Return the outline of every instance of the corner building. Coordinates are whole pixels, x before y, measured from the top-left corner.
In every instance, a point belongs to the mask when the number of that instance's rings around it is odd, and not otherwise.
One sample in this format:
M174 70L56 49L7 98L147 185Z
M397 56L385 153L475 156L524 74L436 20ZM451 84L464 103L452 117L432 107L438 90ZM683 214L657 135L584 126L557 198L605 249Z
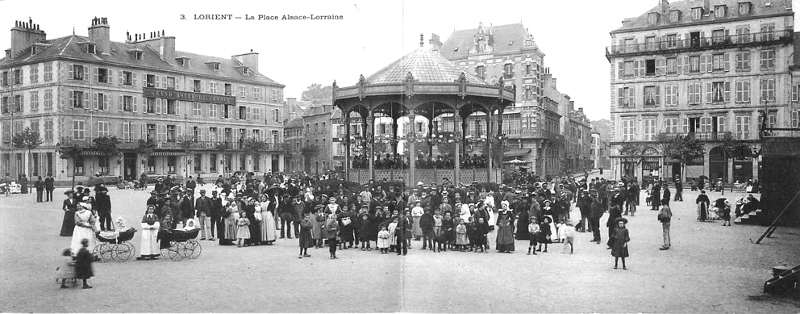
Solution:
M650 175L671 178L681 174L680 163L665 157L654 139L658 133L693 135L704 143L705 157L687 163L685 176L690 179L705 175L715 181L721 178L728 183L758 178L759 157L726 158L721 145L726 135L739 140L755 149L759 146L759 130L762 122L771 127L790 127L792 116L790 99L792 77L789 70L792 63L794 14L791 0L694 0L669 2L662 0L655 7L638 17L625 19L621 28L610 32L612 45L605 50L610 67L612 171L618 176L642 178ZM632 154L620 155L620 149L624 143L641 144L642 149Z
M95 174L124 177L129 180L142 174L204 177L208 178L237 171L269 172L282 171L285 149L282 143L282 102L284 86L258 72L258 53L253 52L221 58L175 50L175 37L164 35L162 31L145 34L129 34L124 43L111 41L107 18L94 18L88 30L88 36L74 35L48 40L44 31L32 22L18 22L11 30L11 46L0 61L0 128L3 136L0 145L0 170L16 179L28 169L28 176L44 176L51 172L57 181L75 180L80 182ZM44 143L30 154L11 145L11 137L27 127L39 131ZM91 147L94 138L111 136L121 139L121 155L105 156ZM74 161L60 159L56 147L60 143L77 143L83 148L82 157ZM138 149L139 140L152 140L157 147L147 154ZM262 144L258 149L246 149L250 138Z

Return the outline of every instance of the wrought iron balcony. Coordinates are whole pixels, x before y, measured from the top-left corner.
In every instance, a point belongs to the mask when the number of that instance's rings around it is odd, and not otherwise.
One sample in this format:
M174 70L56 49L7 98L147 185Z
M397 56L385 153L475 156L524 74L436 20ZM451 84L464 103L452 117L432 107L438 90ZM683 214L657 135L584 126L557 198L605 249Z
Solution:
M186 148L193 151L220 150L243 150L243 141L190 141L191 144L187 147L183 146L181 141L174 140L168 140L164 141L155 141L157 149L170 150L183 150ZM60 143L64 144L69 143L77 143L79 147L85 148L89 148L93 147L93 138L87 137L80 139L75 139L72 137L66 136L60 138ZM263 142L261 151L268 152L283 152L288 151L290 147L288 143L277 143ZM139 139L120 139L118 148L122 150L132 150L138 147Z
M606 55L607 59L614 57L625 57L630 56L665 52L674 53L686 51L691 51L711 49L720 49L780 43L790 43L793 39L793 29L789 28L784 30L737 35L717 36L689 38L684 38L680 40L668 40L644 43L640 43L624 45L614 45L606 48Z

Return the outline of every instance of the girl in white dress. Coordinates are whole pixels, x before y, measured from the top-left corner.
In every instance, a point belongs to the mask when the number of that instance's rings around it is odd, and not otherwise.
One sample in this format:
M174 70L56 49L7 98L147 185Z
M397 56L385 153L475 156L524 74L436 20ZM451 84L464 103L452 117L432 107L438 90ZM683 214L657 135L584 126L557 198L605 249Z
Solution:
M89 208L90 205L82 202L78 204L78 210L75 214L75 225L70 247L72 255L75 256L79 250L84 246L80 243L84 239L88 239L89 242L87 248L91 252L93 251L96 245L95 231L95 224L96 220Z
M143 260L147 258L152 259L156 259L160 252L159 246L157 241L157 237L160 227L159 218L154 214L155 206L149 205L147 208L147 214L143 215L141 226L142 226L141 245L140 251L141 255L137 260Z

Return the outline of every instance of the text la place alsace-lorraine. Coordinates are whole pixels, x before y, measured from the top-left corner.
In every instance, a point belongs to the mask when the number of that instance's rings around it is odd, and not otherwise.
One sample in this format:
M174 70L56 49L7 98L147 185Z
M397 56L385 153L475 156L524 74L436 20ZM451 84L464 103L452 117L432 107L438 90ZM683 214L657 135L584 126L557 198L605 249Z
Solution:
M343 15L330 14L326 15L318 15L314 14L302 15L295 15L285 14L281 16L264 14L254 15L245 14L244 17L239 16L235 16L232 14L193 14L194 20L232 20L236 19L253 20L330 20L343 20Z

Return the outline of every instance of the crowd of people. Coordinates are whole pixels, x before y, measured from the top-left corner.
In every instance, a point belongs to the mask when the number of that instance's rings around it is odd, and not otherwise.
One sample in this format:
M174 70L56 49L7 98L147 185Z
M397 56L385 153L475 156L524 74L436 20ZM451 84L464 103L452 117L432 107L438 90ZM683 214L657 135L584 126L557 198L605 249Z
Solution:
M453 156L449 155L443 155L433 156L429 155L427 156L418 156L415 162L415 167L421 169L453 169L455 164ZM376 156L372 166L376 169L408 169L411 161L406 157L402 157L398 154L386 154L383 156ZM466 153L460 162L460 169L487 168L488 166L487 156L474 154L471 156ZM356 169L369 169L369 160L366 156L358 155L353 157L352 166Z

